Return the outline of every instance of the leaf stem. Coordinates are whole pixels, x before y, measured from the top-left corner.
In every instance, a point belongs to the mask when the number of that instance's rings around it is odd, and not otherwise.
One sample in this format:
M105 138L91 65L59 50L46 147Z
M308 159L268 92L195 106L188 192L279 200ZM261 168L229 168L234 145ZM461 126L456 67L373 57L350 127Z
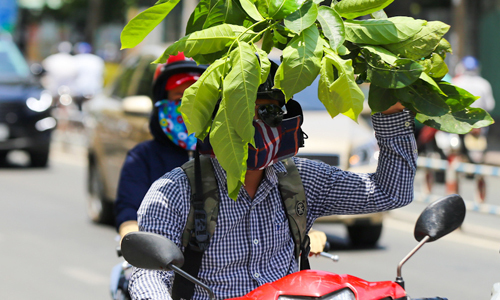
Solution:
M229 55L232 50L232 49L236 42L238 43L240 42L239 39L246 33L250 30L258 25L262 24L269 21L266 19L261 21L260 21L253 24L244 31L238 35L234 41L231 44L227 52L227 55L225 56L229 57ZM251 39L250 42L253 42L254 39L262 34L262 32L264 32L272 28L277 24L275 23L269 26L265 29L257 34L256 35L256 36ZM226 61L224 64L224 73L222 74L225 74L227 62L227 58Z

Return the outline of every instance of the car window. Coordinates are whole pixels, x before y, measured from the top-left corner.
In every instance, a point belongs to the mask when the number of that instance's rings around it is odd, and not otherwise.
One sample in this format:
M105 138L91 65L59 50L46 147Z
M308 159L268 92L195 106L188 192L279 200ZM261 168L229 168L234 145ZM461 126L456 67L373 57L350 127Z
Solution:
M30 74L29 68L22 54L13 43L6 41L0 40L0 78L5 79L11 79L14 77L28 77Z
M114 83L111 94L113 96L121 99L127 96L131 85L131 81L133 77L134 73L139 65L140 61L137 57L124 63L122 67L122 71Z

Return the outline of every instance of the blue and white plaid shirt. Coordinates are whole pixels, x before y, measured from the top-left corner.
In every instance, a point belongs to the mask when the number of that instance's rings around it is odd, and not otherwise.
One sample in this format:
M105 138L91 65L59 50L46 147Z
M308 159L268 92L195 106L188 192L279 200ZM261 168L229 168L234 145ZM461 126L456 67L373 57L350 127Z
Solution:
M287 172L281 161L265 169L265 175L253 200L242 187L236 201L230 199L227 192L225 172L214 158L213 163L220 194L220 208L216 230L204 255L198 278L213 289L217 300L241 296L266 283L274 281L299 269L294 257L294 245L278 188L277 172ZM362 214L390 210L409 204L413 198L413 183L416 166L417 153L413 130L413 118L408 111L390 115L375 114L371 117L380 149L379 161L376 173L368 174L358 174L344 171L321 162L298 158L293 158L302 179L308 206L307 225L309 230L317 218L326 215ZM190 186L183 169L177 168L158 179L150 188L138 212L138 219L140 230L164 235L180 246L181 238L190 208ZM170 272L136 269L132 276L129 289L133 299L171 299L169 292L174 275ZM196 286L193 300L208 299L208 293Z

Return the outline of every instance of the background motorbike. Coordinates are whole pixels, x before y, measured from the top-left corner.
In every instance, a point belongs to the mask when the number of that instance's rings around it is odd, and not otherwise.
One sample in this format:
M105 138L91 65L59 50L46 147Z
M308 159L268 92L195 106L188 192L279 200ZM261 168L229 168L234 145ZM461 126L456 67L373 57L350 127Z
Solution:
M458 195L449 195L438 200L427 207L420 215L415 225L414 236L419 243L399 264L397 268L397 276L395 281L370 282L354 276L346 274L341 275L323 271L311 270L304 270L286 276L272 283L265 284L257 288L246 295L230 300L243 300L258 299L281 300L321 299L328 300L391 300L411 300L404 290L404 281L401 273L403 264L426 243L434 241L453 231L461 225L465 217L466 208L463 199ZM130 264L140 268L155 270L168 270L173 271L198 285L207 291L211 299L215 299L213 292L207 285L180 269L184 262L183 254L173 242L163 236L151 233L139 232L131 232L124 237L121 244L121 250L124 257ZM438 297L434 298L419 298L431 300L446 299Z
M478 129L474 129L464 135L460 135L445 132L426 126L418 131L417 141L417 145L420 156L436 159L447 160L450 166L455 163L463 163L484 164L486 155L487 145L486 130ZM447 191L450 193L458 193L459 178L456 174L448 173L444 170L440 170L426 169L425 180L427 192L430 193L435 182L448 184ZM479 202L483 202L486 196L486 182L483 175L466 173L466 178L476 180L476 198ZM453 176L449 180L445 176Z

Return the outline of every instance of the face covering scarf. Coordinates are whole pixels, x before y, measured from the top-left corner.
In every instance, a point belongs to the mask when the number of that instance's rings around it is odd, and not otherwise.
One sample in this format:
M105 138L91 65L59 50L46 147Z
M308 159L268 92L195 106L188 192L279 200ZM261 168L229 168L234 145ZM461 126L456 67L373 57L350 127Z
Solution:
M154 105L158 107L160 127L170 140L180 147L187 150L195 150L197 141L197 139L194 134L188 135L187 129L180 112L181 101L161 100L163 101L159 101Z
M255 130L254 138L255 142L255 147L249 145L248 151L247 170L261 170L277 162L293 156L297 154L299 147L299 134L303 134L299 131L301 119L300 115L296 117L284 120L277 127L272 127L260 120L254 120L253 123ZM208 135L204 141L200 143L199 148L200 154L215 157L214 153L209 141Z

